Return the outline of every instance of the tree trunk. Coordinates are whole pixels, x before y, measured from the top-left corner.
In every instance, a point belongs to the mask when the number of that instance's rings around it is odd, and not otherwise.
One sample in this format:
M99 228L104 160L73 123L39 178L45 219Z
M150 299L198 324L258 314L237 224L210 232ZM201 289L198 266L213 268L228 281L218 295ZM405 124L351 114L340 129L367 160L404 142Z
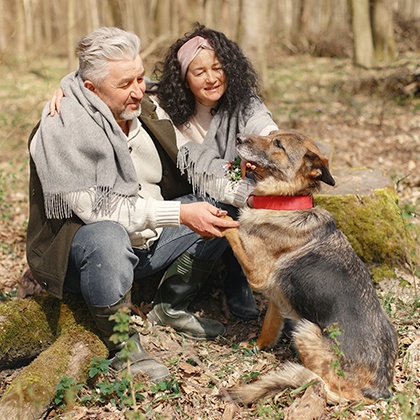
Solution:
M6 20L7 18L5 8L5 0L0 0L0 10L2 10L2 12L0 15L0 28L5 28L6 24ZM6 31L4 30L0 30L0 52L1 52L6 50L7 40Z
M266 47L267 43L267 32L265 29L265 24L267 20L267 2L264 0L243 0L241 14L241 30L240 43L245 53L253 64L258 73L263 85L268 80L267 69Z
M68 0L67 7L68 14L67 21L67 40L68 62L68 70L73 72L76 67L76 58L74 53L75 49L75 4L74 0Z
M395 60L398 55L398 52L394 37L392 4L390 0L374 0L372 7L372 27L374 48L376 61L385 66L390 64Z
M157 4L156 15L156 33L157 37L162 36L168 37L171 33L171 0L158 0Z
M44 34L44 38L41 37L39 41L38 41L40 44L43 43L48 45L52 43L53 39L53 19L43 19L42 23L42 27ZM52 10L51 3L47 0L42 0L41 7L41 16L51 16L52 14Z
M373 68L375 64L373 41L371 29L369 0L351 0L351 4L352 8L351 13L352 17L352 21L354 49L354 64L367 68Z
M24 20L25 18L24 11L24 7L23 0L15 2L16 12L16 21L15 25L16 29L16 46L15 53L20 56L24 55L26 52L25 35L24 37L25 31L25 24Z
M101 27L100 21L97 4L96 5L96 0L88 0L87 3L88 8L87 6L86 14L88 31L90 32L97 28Z

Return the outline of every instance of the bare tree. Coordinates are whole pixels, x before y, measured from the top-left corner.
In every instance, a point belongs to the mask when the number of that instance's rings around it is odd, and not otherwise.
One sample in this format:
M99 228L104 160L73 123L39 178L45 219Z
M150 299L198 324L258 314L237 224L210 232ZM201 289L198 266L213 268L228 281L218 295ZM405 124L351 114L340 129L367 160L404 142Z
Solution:
M391 0L352 0L352 21L354 41L354 62L359 65L367 68L371 68L377 65L388 65L395 59L398 53L394 37L393 28L393 16Z
M91 31L99 27L100 25L100 20L98 7L96 0L88 0L87 3L87 8L88 30Z
M0 10L2 10L2 13L0 13L0 28L4 28L6 25L6 20L7 18L5 12L5 0L0 0ZM5 50L6 49L7 37L7 32L5 31L0 31L0 55L1 57L1 52Z
M398 52L394 37L392 4L391 0L373 0L372 15L371 19L372 21L373 41L376 61L383 65L388 65L394 61L398 54Z
M264 0L242 0L242 9L240 13L241 18L240 37L240 43L245 53L249 58L251 60L257 71L263 84L267 81L267 65L266 48L268 40L268 33L265 27L268 18L267 7L268 3Z
M25 21L24 4L22 0L15 2L16 12L16 33L15 31L16 39L16 50L18 55L22 56L26 53L25 30Z
M351 0L352 12L352 23L354 43L354 62L358 65L368 68L373 67L375 63L374 56L373 40L370 21L370 11L369 0Z
M156 17L155 21L156 25L156 36L166 35L167 36L171 34L171 16L172 12L171 5L171 0L157 0Z
M67 17L68 15L67 24L67 44L68 50L68 67L69 71L73 71L76 66L76 62L74 54L75 42L75 0L68 0L67 5Z

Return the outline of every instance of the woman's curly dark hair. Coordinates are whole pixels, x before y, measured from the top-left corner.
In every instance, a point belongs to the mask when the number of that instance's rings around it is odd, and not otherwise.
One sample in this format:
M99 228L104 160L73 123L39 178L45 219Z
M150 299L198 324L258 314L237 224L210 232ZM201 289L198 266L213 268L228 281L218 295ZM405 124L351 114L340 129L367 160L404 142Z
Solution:
M227 111L228 115L232 115L237 107L241 106L246 111L252 100L259 92L259 83L257 74L251 63L244 54L237 43L227 38L225 34L208 28L199 23L195 23L192 32L185 34L183 38L178 39L169 49L164 60L157 63L153 72L154 77L159 81L157 96L161 106L168 114L175 125L179 126L188 122L195 112L195 99L193 93L186 86L180 75L180 64L177 58L177 52L188 40L198 35L208 40L220 62L226 77L226 90L218 103L218 110Z

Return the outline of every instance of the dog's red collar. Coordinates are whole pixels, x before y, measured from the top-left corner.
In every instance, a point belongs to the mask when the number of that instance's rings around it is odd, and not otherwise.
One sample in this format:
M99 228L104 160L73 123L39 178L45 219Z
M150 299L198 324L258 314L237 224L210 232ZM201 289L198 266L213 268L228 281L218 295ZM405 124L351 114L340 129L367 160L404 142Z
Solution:
M308 209L313 208L314 204L313 196L257 196L252 194L247 198L247 203L249 207L257 209L285 210L297 210ZM252 197L252 206L249 202L250 197Z

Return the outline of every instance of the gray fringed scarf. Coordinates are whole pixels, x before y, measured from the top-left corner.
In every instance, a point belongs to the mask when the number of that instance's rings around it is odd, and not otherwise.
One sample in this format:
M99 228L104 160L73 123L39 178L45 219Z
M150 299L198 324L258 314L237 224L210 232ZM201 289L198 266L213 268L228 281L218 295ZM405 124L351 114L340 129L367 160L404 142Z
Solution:
M228 181L226 174L228 161L233 161L237 154L235 141L237 134L244 125L244 116L237 112L230 117L225 113L218 113L213 117L208 131L202 144L196 143L191 141L182 146L179 151L177 159L177 164L182 173L186 172L194 192L203 195L208 194L217 201L223 198Z
M65 96L61 105L61 113L53 117L49 116L49 103L44 108L35 150L37 172L43 188L46 217L51 218L71 218L73 208L77 205L80 192L94 189L93 212L110 215L118 204L134 205L138 189L137 176L127 146L126 138L107 105L94 94L83 86L83 82L77 74L73 73L62 80L61 85Z
M238 133L249 134L261 133L266 127L276 126L271 114L258 96L252 99L248 112L239 106L230 116L226 111L218 111L211 121L208 131L202 144L190 141L182 146L179 151L177 164L182 173L186 172L195 192L202 194L207 193L218 201L222 200L228 179L226 175L228 161L233 161L237 155L236 146L236 138Z

